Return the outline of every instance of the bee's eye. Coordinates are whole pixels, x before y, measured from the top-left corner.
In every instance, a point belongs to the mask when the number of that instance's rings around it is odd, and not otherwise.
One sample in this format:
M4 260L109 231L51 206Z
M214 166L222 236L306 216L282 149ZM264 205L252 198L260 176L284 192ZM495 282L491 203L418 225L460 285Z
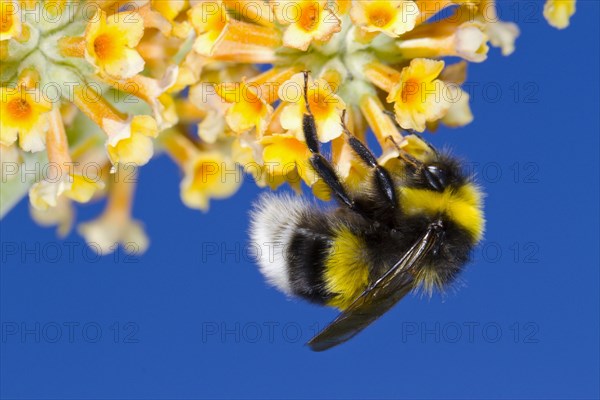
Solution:
M443 191L447 185L447 176L445 171L441 169L434 165L428 165L424 170L424 174L426 179L428 183L434 190L439 191Z

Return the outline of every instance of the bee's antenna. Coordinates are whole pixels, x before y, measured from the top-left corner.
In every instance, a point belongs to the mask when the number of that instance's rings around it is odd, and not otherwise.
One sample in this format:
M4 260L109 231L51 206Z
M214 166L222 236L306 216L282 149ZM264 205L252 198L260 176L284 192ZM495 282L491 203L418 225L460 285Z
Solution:
M308 83L310 70L305 70L303 71L304 81L304 93L303 93L307 111L309 114L311 113L310 106L308 98Z
M346 121L347 110L345 107L342 111L341 120L341 125L344 132L347 136L351 136L352 135L348 129L345 121Z
M388 110L383 110L383 113L387 115L392 121L396 127L399 131L408 133L417 137L427 145L430 149L436 156L436 158L439 158L439 154L437 150L426 140L418 133L415 130L402 128L396 119L396 117L394 113Z

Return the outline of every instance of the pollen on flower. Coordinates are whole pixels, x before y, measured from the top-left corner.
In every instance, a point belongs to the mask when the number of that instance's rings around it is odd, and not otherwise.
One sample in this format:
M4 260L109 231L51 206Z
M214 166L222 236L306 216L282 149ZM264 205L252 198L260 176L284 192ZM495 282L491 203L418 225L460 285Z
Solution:
M114 59L115 55L115 42L114 38L112 38L107 34L102 34L95 38L93 44L94 50L96 54L97 54L99 58L107 60Z
M299 21L299 25L304 31L309 32L313 31L317 27L319 20L319 4L316 2L312 2L308 4L308 5L301 9L301 15Z
M25 99L19 98L17 99L12 99L9 103L8 101L7 109L11 117L17 119L24 119L29 117L32 111L32 108L28 102Z

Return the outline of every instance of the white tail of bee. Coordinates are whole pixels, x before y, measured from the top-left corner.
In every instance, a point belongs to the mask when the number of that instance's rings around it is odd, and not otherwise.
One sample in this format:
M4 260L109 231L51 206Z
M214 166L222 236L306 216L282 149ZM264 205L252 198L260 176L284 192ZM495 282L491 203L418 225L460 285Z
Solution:
M265 194L256 202L251 213L250 236L252 244L257 250L257 261L260 271L265 277L268 283L287 294L292 296L292 291L286 253L291 241L295 229L301 220L303 214L310 206L307 202L298 197L294 197L286 194L282 195Z

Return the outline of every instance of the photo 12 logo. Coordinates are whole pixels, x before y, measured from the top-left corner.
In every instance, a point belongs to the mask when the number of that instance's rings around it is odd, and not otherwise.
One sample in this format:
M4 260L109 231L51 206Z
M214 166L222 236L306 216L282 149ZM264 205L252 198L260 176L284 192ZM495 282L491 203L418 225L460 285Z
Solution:
M64 344L85 343L101 343L130 344L139 343L139 336L140 328L138 323L129 321L125 322L116 321L114 322L80 321L2 321L0 329L0 339L2 344L51 344L60 343Z
M540 326L534 322L514 322L509 324L490 321L485 322L469 321L456 322L424 321L419 322L413 321L406 321L401 323L401 343L461 343L472 344L483 343L492 344L502 342L511 342L517 344L534 344L539 343Z
M322 327L317 323L305 326L297 322L290 321L282 322L270 321L252 322L210 321L206 321L202 323L201 334L201 339L202 343L252 343L266 343L270 344L279 343L303 343L318 333Z

